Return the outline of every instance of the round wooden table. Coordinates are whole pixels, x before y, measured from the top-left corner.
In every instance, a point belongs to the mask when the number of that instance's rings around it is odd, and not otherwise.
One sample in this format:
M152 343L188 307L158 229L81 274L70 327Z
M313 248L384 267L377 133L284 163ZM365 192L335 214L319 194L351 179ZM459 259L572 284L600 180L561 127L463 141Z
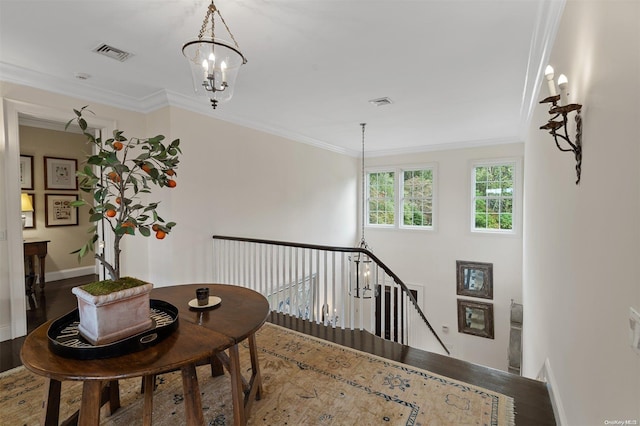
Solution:
M26 368L47 378L42 425L58 424L61 382L67 380L83 381L82 401L78 420L81 425L99 425L100 406L108 402L112 413L120 407L117 380L134 377L143 377L145 396L143 424L151 425L153 382L155 375L179 369L182 375L185 406L186 425L204 424L199 388L195 369L198 362L210 357L213 372L223 375L223 366L230 372L235 425L245 425L252 401L260 397L262 385L256 349L255 333L265 322L269 312L268 301L257 292L243 287L217 284L190 284L152 289L151 298L167 301L179 309L179 325L176 331L159 343L144 350L118 357L92 360L79 360L58 356L49 349L47 333L51 321L44 324L28 335L21 350L21 359ZM223 301L214 308L203 310L190 308L188 302L195 297L195 288L208 287L211 295L220 297ZM240 372L238 344L247 338L249 342L252 370L251 380L244 380Z

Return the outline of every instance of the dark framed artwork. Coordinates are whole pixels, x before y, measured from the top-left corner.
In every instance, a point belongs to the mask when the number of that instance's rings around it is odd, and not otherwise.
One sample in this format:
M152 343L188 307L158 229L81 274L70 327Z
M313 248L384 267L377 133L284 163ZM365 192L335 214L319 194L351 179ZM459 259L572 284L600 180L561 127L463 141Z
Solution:
M493 267L492 263L473 262L456 260L457 290L457 294L467 296L490 299L493 299Z
M20 179L21 189L26 190L33 190L34 188L33 156L27 155L20 155Z
M458 331L462 333L469 334L490 339L494 339L494 323L493 304L468 300L457 299L458 317Z
M73 159L52 157L44 157L45 179L45 190L77 190L78 187L76 175L77 167L77 160Z
M33 211L24 211L20 213L25 217L24 229L34 229L36 224L35 215L35 211L36 207L35 202L35 194L31 193L26 193L29 197L31 204L33 208Z
M78 208L71 205L72 202L77 200L78 196L75 194L45 194L45 227L60 226L71 226L78 225Z

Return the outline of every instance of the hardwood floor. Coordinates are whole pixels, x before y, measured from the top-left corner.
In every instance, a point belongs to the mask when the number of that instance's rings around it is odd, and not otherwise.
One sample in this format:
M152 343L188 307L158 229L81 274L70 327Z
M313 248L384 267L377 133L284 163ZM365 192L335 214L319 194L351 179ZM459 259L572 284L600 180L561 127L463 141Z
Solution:
M427 352L384 340L365 332L334 329L274 312L270 314L269 321L282 326L336 343L420 368L455 379L486 388L513 397L515 402L515 420L517 426L539 426L556 424L548 391L544 383L514 375L509 373L470 363L453 358ZM71 292L71 287L95 280L95 276L89 276L47 283L44 293L37 290L37 307L27 311L27 320L29 332L50 319L54 319L76 308L76 298ZM21 365L20 358L20 349L25 338L19 338L10 341L0 342L0 371L4 371Z

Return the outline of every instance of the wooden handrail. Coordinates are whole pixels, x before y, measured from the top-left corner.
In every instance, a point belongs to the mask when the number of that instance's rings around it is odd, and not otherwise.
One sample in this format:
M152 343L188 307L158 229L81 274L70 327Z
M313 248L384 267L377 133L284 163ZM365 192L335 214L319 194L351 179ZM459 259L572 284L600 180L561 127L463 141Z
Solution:
M213 235L212 239L242 242L282 246L326 251L333 252L339 252L362 253L366 255L376 263L381 268L399 285L403 292L407 296L414 306L419 315L447 354L450 355L450 351L446 347L432 326L419 306L415 298L404 282L386 265L375 255L370 251L366 249L358 247L346 247L319 245L271 240L257 239L253 238Z

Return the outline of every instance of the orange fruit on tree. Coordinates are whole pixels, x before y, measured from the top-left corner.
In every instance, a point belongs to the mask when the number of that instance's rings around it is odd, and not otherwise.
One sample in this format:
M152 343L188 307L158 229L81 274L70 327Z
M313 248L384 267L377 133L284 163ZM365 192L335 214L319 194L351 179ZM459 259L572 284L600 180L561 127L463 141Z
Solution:
M151 167L147 164L143 164L141 167L141 169L145 171L146 173L150 173Z
M175 175L175 171L173 169L169 169L164 172L169 176L173 176Z
M114 171L113 171L109 173L108 174L108 178L114 182L116 182L116 183L121 181L121 177Z
M117 141L113 143L113 148L117 151L118 151L122 150L123 146L123 143L119 141Z
M117 197L115 200L115 201L117 204L121 204L121 197Z
M166 235L166 232L162 231L163 230L158 230L156 233L156 238L159 239L164 239Z
M124 222L122 225L122 227L130 227L135 228L135 224L132 222Z
M167 187L168 185L171 189L172 188L176 187L177 183L173 180L168 180L167 183Z
M157 232L159 229L159 225L157 224L155 224L152 226L152 230L155 232Z
M106 215L111 218L115 217L116 215L116 211L112 209L110 209L106 211Z

